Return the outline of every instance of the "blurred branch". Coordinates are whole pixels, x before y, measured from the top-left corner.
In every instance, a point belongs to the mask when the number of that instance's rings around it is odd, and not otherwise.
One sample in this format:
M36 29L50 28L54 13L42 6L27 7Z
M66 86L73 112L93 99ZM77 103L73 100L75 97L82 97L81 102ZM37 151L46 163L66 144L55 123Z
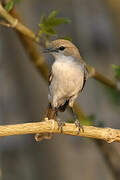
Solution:
M0 136L9 136L16 135L31 134L42 133L46 133L61 134L61 132L58 128L58 125L56 121L52 120L47 120L43 122L29 123L20 124L12 125L8 125L0 126ZM76 128L75 124L71 123L66 123L65 126L63 126L62 134L77 136L79 136L98 139L104 140L109 143L114 142L120 142L120 130L108 128L99 128L91 126L84 126L84 132L82 132L78 133L78 128Z
M27 53L29 56L32 62L33 62L37 69L44 79L48 81L48 76L49 72L48 71L48 67L46 63L45 64L45 60L44 55L43 57L37 49L35 45L30 38L29 38L18 31L15 32L18 34L18 38L19 37L22 44L25 49L26 52L27 50ZM19 15L14 8L10 13L11 13L13 17L17 18L20 22L21 23L23 23L22 20Z
M39 40L37 36L29 29L21 23L19 22L17 18L13 18L3 7L1 3L0 4L0 13L3 18L10 24L12 28L14 28L23 34L27 36L31 39L38 43L39 43Z
M117 90L119 90L119 89L116 83L112 81L103 75L98 72L95 71L94 75L92 77L96 80L104 84L105 85L106 85Z
M31 39L37 43L40 43L40 41L39 37L38 37L30 30L21 23L18 19L19 18L15 18L8 13L3 7L1 3L0 4L0 13L4 19L8 21L8 22L11 26L11 27L16 29L19 32L23 34ZM117 89L117 87L116 83L113 82L101 74L97 72L96 72L95 68L92 67L88 65L87 66L89 72L89 76L92 77L102 83L110 87ZM33 49L29 49L27 50L31 50Z

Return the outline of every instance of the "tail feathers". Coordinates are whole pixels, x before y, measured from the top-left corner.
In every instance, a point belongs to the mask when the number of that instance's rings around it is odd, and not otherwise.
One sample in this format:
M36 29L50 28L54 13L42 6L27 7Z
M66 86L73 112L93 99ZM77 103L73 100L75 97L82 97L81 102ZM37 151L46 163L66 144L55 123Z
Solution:
M40 133L42 134L37 134L35 135L35 139L38 143L39 142L45 139L51 139L52 138L52 134L50 133Z
M56 119L56 113L57 113L52 107L50 103L49 104L47 110L44 117L45 119L47 116L48 120L52 119ZM45 139L51 139L52 138L52 134L50 133L40 133L42 134L37 134L35 135L35 139L37 142L41 141Z
M52 119L56 119L56 115L57 111L53 109L50 103L49 102L48 108L45 114L45 118L46 116L49 120Z

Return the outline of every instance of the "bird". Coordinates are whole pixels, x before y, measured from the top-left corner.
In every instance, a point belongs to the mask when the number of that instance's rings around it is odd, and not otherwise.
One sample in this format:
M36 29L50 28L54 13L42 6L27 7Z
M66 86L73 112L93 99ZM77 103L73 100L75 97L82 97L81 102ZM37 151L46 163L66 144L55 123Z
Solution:
M80 55L80 53L78 49L71 41L62 39L56 39L58 40L54 40L49 43L48 47L43 50L43 53L47 53L52 55L53 56L55 61L52 65L51 71L49 77L49 90L48 99L49 103L47 111L45 115L48 119L56 119L57 114L60 110L60 112L64 112L65 111L67 107L69 107L75 119L75 124L78 129L79 133L82 128L83 132L84 130L80 123L76 114L73 109L73 106L76 99L79 95L80 93L83 89L85 85L88 75L87 65ZM62 132L62 127L63 127L65 123L64 122L59 120L58 123L58 127Z

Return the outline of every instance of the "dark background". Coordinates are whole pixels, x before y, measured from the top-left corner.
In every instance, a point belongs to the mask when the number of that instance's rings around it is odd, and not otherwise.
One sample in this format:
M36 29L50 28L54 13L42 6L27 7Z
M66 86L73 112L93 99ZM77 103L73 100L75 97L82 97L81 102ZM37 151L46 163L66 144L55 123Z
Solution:
M5 137L0 139L0 180L22 180L45 180L49 179L66 180L75 180L79 179L84 180L112 180L116 179L113 173L106 162L99 148L93 140L77 137L58 135L54 135L53 140L46 140L39 143L35 142L33 134L21 136ZM113 2L114 6L108 6L110 5L107 0L63 0L60 1L56 0L40 0L42 1L23 0L16 8L23 19L26 26L27 26L35 32L38 32L38 24L43 13L49 14L52 10L59 9L59 17L67 17L73 21L70 25L62 25L58 28L59 36L71 35L73 41L77 46L86 62L93 66L100 72L110 79L114 79L114 73L111 64L120 64L120 32L120 26L118 22L113 10L120 7L120 2L116 0ZM0 124L10 124L26 122L35 122L41 120L47 106L48 85L40 75L34 66L30 61L16 34L13 30L0 26ZM96 115L96 121L104 122L105 127L120 128L120 110L119 106L114 104L108 96L108 92L104 86L90 78L87 82L83 92L77 101L82 107L84 111L87 115L94 114ZM117 143L112 143L117 152L120 152L120 145ZM62 117L65 119L73 118L65 112ZM107 148L111 147L108 143ZM120 161L120 159L116 159L115 161ZM115 3L119 3L115 7Z

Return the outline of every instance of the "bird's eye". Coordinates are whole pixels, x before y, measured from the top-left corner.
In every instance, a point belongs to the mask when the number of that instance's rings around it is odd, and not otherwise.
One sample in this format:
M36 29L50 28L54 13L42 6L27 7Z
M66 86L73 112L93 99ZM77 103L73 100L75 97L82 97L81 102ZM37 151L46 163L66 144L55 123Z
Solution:
M59 50L63 51L65 48L66 47L63 46L59 47Z

